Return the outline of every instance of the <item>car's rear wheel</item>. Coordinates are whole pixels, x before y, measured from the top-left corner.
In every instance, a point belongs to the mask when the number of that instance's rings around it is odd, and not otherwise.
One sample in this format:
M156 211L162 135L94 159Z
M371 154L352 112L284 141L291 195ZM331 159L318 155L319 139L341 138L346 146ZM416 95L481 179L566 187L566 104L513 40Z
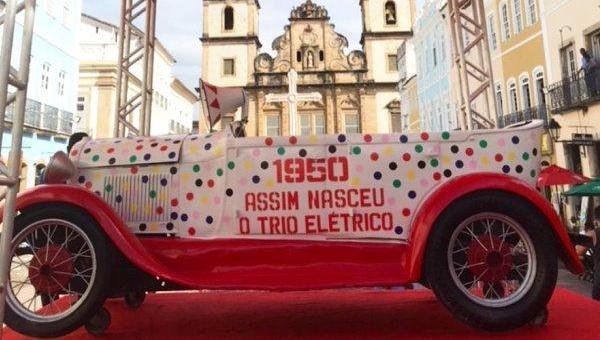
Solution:
M107 295L113 256L113 248L104 234L90 216L74 207L62 205L48 206L27 210L15 218L15 229L11 249L11 263L7 293L6 324L20 333L36 337L55 337L64 335L81 326L102 307Z
M433 229L428 246L425 267L427 278L439 300L460 320L474 327L492 331L499 331L517 328L531 321L546 305L550 298L556 282L557 272L557 259L553 234L545 219L532 205L521 198L500 192L483 192L468 196L455 203L441 215Z

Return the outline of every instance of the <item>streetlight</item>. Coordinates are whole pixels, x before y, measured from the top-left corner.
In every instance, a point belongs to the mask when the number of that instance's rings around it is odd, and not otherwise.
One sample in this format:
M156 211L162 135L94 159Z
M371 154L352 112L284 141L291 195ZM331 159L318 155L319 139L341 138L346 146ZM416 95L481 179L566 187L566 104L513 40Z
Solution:
M548 131L552 139L555 143L559 141L560 137L561 126L555 119L551 119L548 125Z

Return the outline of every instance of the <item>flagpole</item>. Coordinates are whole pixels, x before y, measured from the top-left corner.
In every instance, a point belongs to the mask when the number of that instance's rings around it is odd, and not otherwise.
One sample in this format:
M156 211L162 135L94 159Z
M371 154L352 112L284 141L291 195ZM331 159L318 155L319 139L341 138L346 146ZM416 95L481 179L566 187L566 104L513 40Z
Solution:
M209 133L212 133L213 129L213 126L210 117L208 109L207 101L207 97L205 91L204 85L204 81L200 78L200 96L203 109L205 116L207 120L209 129Z

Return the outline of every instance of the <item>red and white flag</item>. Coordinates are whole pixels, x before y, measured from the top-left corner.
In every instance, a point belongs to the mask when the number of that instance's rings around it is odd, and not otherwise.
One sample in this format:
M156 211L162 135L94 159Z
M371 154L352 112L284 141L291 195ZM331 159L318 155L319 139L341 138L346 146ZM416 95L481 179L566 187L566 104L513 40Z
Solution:
M245 104L246 98L245 91L241 88L232 88L218 87L204 81L200 80L200 86L202 99L205 103L204 107L211 127L215 125L223 116L232 113Z

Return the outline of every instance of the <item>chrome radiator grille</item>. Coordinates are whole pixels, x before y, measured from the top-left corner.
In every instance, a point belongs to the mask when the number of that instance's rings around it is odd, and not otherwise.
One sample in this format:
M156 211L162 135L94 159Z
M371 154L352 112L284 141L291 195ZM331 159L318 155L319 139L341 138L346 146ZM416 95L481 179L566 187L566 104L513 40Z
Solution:
M169 185L162 185L165 183L171 183L171 175L159 174L150 174L146 175L137 175L109 176L105 177L104 184L103 199L111 205L116 213L126 222L141 222L145 223L152 222L168 222L170 214L170 203L169 205L170 194Z

